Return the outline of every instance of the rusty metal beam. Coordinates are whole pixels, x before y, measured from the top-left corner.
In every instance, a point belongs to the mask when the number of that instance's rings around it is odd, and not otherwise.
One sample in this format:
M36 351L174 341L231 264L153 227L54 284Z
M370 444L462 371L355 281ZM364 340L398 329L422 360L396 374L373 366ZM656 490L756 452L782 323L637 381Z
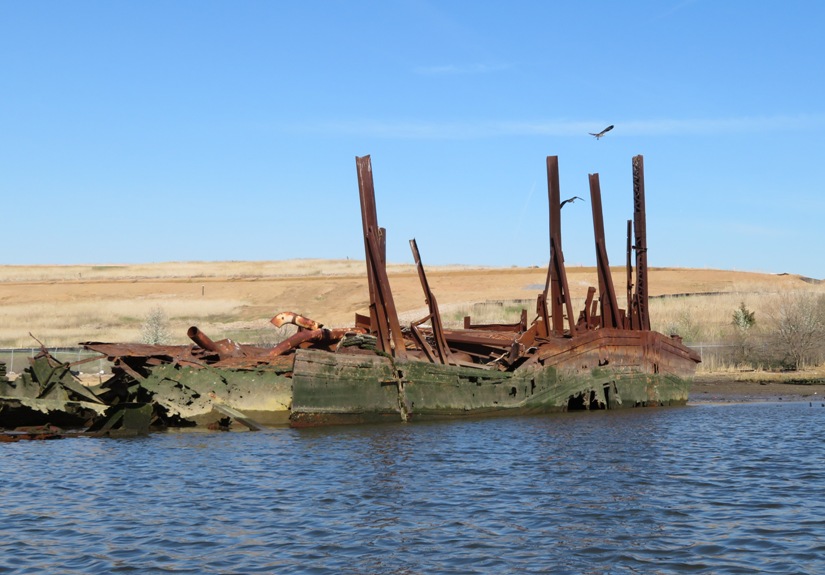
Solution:
M562 246L560 193L558 156L548 156L546 161L547 165L548 192L551 250L550 255L551 263L549 267L548 280L550 287L550 314L552 318L553 332L561 336L564 330L563 306L568 299L566 273L561 254ZM546 309L547 293L547 286L545 286L544 297L544 304ZM573 325L571 316L571 326ZM547 329L549 333L549 323Z
M642 155L637 155L632 158L633 180L635 245L636 253L636 297L638 309L640 329L650 330L650 320L648 306L648 273L647 258L646 225L645 191L644 186L644 164Z
M356 157L356 161L358 180L363 234L365 245L365 252L369 253L369 246L367 240L367 236L370 230L378 228L374 194L374 189L370 155L362 157ZM369 295L369 302L375 302L375 285L374 275L369 256L366 261ZM370 309L370 331L374 333L378 331L375 314Z
M367 239L367 259L370 264L368 268L372 270L375 289L370 305L371 318L374 318L377 326L378 344L381 350L395 357L406 357L406 349L400 324L386 272L385 262L381 256L377 240L374 234L368 232Z
M632 258L633 248L632 244L633 238L633 224L632 220L627 220L627 254L626 269L627 275L626 279L627 301L627 307L626 326L630 329L639 329L639 321L637 300L633 291L633 267Z
M551 262L556 274L560 279L560 296L568 317L569 330L568 335L572 338L576 333L576 321L573 314L572 303L571 299L566 295L569 293L568 284L564 263L564 257L560 245L556 242L556 238L551 238L551 250L554 256ZM561 311L558 316L562 318L561 328L560 332L554 332L558 335L564 335L563 330L563 317Z
M592 320L594 307L593 302L596 290L594 287L590 286L588 289L583 309L581 313L581 320L584 329L591 329L595 327Z
M406 349L386 270L386 264L384 230L378 227L370 155L362 157L356 157L364 239L365 243L366 262L370 299L370 324L371 332L377 335L378 345L382 351L396 357L406 357Z
M429 358L431 356L426 341L421 335L418 330L418 326L429 320L435 342L438 362L444 364L450 364L454 363L450 349L444 336L443 325L435 296L430 288L415 238L409 241L411 248L429 312L428 316L418 321L411 324L412 329Z
M471 316L464 316L464 329L468 330L497 331L512 331L518 333L522 333L528 330L528 323L527 310L522 308L520 321L516 323L475 324L473 324Z
M268 353L268 357L276 357L282 355L306 342L327 344L339 342L346 335L350 333L357 333L358 329L348 328L337 328L333 329L321 328L313 330L302 330L297 332L271 349Z
M627 303L628 321L632 315L633 309L633 296L632 291L633 287L632 274L633 269L632 264L632 220L628 220L627 223L626 248L626 293Z
M241 345L229 339L225 339L217 341L212 340L196 326L191 326L187 332L187 336L196 344L203 349L208 351L217 353L221 359L233 357L243 357L245 354Z
M590 174L589 177L596 251L597 261L597 270L599 282L599 299L601 307L600 315L602 327L619 328L623 326L623 322L619 316L619 311L616 296L609 265L605 243L604 227L599 178L598 174Z

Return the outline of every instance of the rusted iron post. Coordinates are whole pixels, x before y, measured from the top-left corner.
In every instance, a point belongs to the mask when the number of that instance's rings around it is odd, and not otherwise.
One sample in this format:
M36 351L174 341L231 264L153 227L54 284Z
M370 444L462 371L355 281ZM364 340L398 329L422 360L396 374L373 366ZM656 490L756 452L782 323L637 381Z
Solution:
M564 326L563 319L563 303L562 298L566 298L567 293L562 291L562 279L559 275L559 267L556 263L559 258L559 252L562 248L561 231L561 220L560 193L558 156L547 156L547 167L548 189L550 220L551 260L554 264L550 266L550 293L551 311L554 332L559 335L563 333Z
M568 318L569 330L568 335L571 337L575 335L577 330L576 325L576 321L573 314L572 302L568 296L569 291L567 278L564 263L563 253L560 247L556 242L556 238L551 238L551 250L554 256L552 262L555 273L560 279L560 287L561 297L567 313ZM563 322L562 311L557 316L562 318L560 331L554 332L558 335L563 335Z
M365 244L367 274L370 294L370 329L376 336L380 350L395 357L406 357L406 351L398 317L386 271L384 230L378 226L374 194L374 188L370 155L356 158L363 229Z
M619 317L618 306L606 250L599 178L598 174L590 174L589 178L597 261L597 270L599 282L599 291L601 327L617 328L622 327L623 323Z
M627 223L626 269L627 311L625 320L626 322L625 326L629 329L639 329L638 315L638 311L633 290L633 269L632 256L633 250L632 241L633 239L632 220L628 220Z
M369 254L369 245L367 239L370 228L377 228L377 217L374 199L374 191L370 155L362 157L356 157L363 233L365 245L365 253ZM366 257L367 277L368 281L370 308L370 331L374 333L378 332L377 319L372 308L375 297L374 275L369 257Z
M584 329L592 329L594 326L591 318L594 316L595 307L593 301L596 290L594 287L590 286L588 289L583 310L581 315L584 323Z
M634 218L636 261L636 296L638 309L640 328L644 330L650 330L650 321L648 307L648 277L646 231L646 217L644 179L644 164L642 155L637 155L632 158L634 205Z

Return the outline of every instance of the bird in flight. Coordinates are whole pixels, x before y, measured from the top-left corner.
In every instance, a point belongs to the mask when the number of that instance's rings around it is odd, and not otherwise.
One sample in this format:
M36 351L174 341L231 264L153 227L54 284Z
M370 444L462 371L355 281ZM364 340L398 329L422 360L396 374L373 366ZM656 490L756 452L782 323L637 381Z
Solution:
M576 199L581 200L583 199L577 196L573 196L573 197L567 199L561 202L560 207L560 208L564 206L564 205L568 203L573 203Z
M605 129L598 133L588 133L593 136L597 139L597 140L604 136L606 133L613 129L614 125L609 125L609 126L605 128Z

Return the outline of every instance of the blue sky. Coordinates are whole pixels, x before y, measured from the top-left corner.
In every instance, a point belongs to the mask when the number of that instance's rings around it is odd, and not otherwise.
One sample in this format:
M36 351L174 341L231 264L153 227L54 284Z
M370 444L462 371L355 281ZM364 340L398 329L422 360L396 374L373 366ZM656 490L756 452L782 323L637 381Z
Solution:
M577 195L588 199L563 208L563 238L567 263L591 265L595 262L587 174L599 172L611 264L624 264L626 220L632 217L631 158L638 153L645 157L649 258L652 266L699 267L793 273L824 279L825 197L821 170L825 161L824 3L819 1L755 2L684 1L602 2L400 0L396 1L27 1L0 0L0 185L6 246L0 264L127 263L202 260L274 260L298 258L363 258L355 156L372 156L379 223L388 229L388 261L412 262L408 240L416 237L425 265L546 266L548 255L546 155L559 155L562 198ZM616 128L600 141L588 136L610 124Z

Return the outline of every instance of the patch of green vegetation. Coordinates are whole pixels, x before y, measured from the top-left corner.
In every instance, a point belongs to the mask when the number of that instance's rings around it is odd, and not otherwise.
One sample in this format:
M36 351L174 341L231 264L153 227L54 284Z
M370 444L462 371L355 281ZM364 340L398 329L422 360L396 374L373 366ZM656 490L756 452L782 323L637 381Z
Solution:
M533 300L519 300L494 301L480 302L451 309L446 313L442 311L442 321L447 326L462 326L465 316L470 316L474 324L497 323L514 323L520 320L523 309L531 310L536 304Z

